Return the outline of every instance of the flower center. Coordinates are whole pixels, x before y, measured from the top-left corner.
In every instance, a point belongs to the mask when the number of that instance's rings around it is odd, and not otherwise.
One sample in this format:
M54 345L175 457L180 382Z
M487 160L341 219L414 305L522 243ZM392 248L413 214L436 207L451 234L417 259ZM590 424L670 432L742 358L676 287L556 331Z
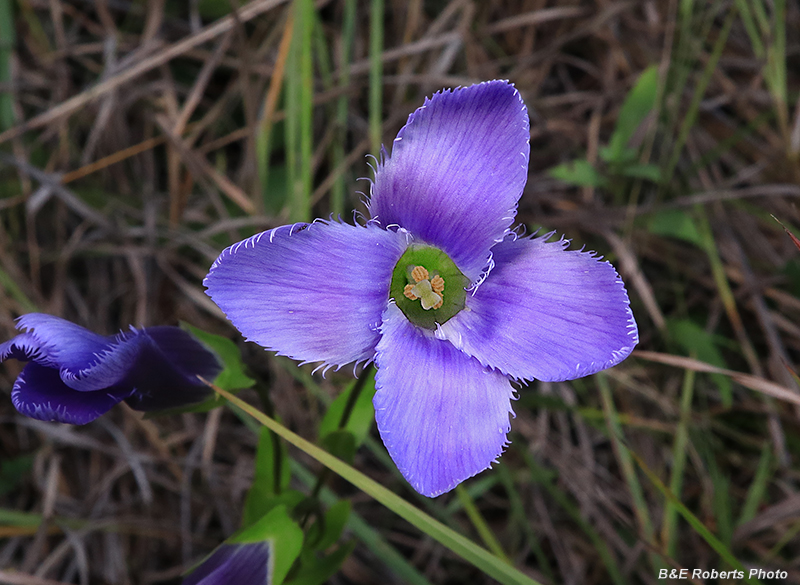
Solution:
M438 323L442 325L465 307L466 289L469 282L447 255L439 249L421 245L412 245L405 252L394 269L391 286L391 294L398 306L410 321L420 327L435 330ZM447 291L444 290L447 281Z

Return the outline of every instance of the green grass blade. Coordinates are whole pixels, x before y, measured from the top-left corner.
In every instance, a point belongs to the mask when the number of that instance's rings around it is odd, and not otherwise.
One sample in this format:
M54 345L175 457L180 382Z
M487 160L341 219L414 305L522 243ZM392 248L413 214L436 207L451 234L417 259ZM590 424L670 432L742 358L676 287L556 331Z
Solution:
M678 512L690 525L723 560L736 570L742 571L747 576L748 572L742 564L731 552L728 547L711 532L674 494L634 451L628 451L651 482L666 499L673 504ZM743 581L753 584L761 584L757 579L745 577Z
M311 218L312 153L313 129L312 121L313 111L313 42L314 6L312 0L296 0L293 6L294 14L294 30L286 75L286 109L287 175L289 187L289 220L293 222L308 222Z
M616 585L625 585L626 582L616 560L606 542L593 526L586 521L577 507L562 490L555 486L550 473L536 462L534 458L527 450L522 450L521 454L530 470L532 479L538 484L542 486L548 494L572 519L581 528L591 541L607 570L611 581Z
M350 64L355 35L356 11L356 0L345 0L342 28L341 43L339 88L346 89L350 83ZM339 168L344 160L348 121L348 95L344 93L337 99L336 112L337 137L334 141L333 152L333 169ZM332 187L331 200L331 212L335 218L344 213L347 189L346 174L342 172L336 179Z
M384 0L372 0L371 5L370 32L369 120L369 129L371 149L374 156L380 157L380 152L382 136L382 95L383 91L382 70L382 56L384 40Z
M385 564L387 568L404 582L410 585L431 585L427 578L423 575L400 554L394 546L390 543L361 516L356 512L351 510L347 520L346 526L358 539L362 541L373 554ZM311 489L317 483L317 477L301 463L291 458L290 465L293 475ZM339 501L336 495L328 488L321 488L319 495L320 500L328 507Z
M506 465L500 464L496 472L508 495L510 510L510 523L516 523L526 539L526 543L535 556L538 568L547 578L551 582L557 582L549 559L541 545L540 540L531 522L527 517L521 495L515 484L509 469Z
M609 428L614 449L627 484L633 503L634 510L642 533L650 545L655 545L654 531L643 489L636 473L635 467L628 451L624 445L625 438L613 400L606 375L601 372L596 377L600 391L607 424ZM657 570L666 568L665 562L656 554L651 552L650 557L651 565Z
M673 146L671 156L663 177L672 177L690 132L695 126L701 102L721 56L737 13L736 9L731 9L728 14L720 31L692 97L691 103L683 118L676 142Z
M299 0L299 9L297 13L297 21L301 51L300 56L300 149L299 190L293 193L294 200L293 205L296 221L311 221L311 194L313 179L312 157L313 151L313 31L315 20L315 8L312 0Z
M766 495L767 487L771 476L772 460L772 448L771 444L767 442L764 446L759 461L755 476L751 485L748 490L737 525L741 525L753 519L756 515L760 506Z
M751 6L752 0L735 0L736 7L739 11L740 17L750 40L755 56L759 59L763 59L765 52L764 45L762 41L758 26L754 19L754 15L751 11Z
M467 490L461 485L456 486L456 493L459 500L463 506L466 513L485 545L498 557L508 563L510 562L502 547L475 504L473 499Z
M13 13L10 0L0 0L0 84L10 88L11 80L11 62L16 41ZM0 92L0 131L10 128L15 125L15 119L13 107L13 96L10 90Z
M696 375L694 371L686 369L684 376L681 399L680 418L677 428L673 445L672 460L672 471L670 481L670 489L675 495L681 496L688 438L688 427L691 414L692 399ZM677 510L672 502L667 501L664 511L662 526L662 539L668 557L675 559L677 555Z
M539 585L535 581L489 552L420 510L362 473L291 431L245 402L225 391L212 385L214 389L232 404L255 419L290 443L364 492L423 532L491 577L504 585Z

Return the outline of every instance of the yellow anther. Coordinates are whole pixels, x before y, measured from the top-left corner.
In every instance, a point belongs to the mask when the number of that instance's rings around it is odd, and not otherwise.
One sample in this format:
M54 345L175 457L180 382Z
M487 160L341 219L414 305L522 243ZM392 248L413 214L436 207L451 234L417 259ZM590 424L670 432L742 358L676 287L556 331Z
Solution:
M441 295L444 289L444 281L442 277L436 274L431 280L431 284L433 291ZM437 306L433 308L438 308Z
M425 267L421 266L417 266L413 268L411 274L412 278L418 283L429 278L429 272Z
M411 284L407 284L404 289L404 295L411 300L417 300L419 297L416 296L413 291L415 285Z

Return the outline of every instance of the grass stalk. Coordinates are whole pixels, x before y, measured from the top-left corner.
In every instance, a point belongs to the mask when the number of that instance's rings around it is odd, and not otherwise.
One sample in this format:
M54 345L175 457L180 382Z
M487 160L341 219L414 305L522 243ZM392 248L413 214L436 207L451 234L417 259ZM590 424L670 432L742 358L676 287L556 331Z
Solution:
M695 371L686 369L684 375L681 394L680 419L677 426L672 452L672 468L670 480L670 490L679 497L682 491L686 454L686 450L688 443L688 428L692 411L692 401L696 375ZM662 524L662 541L664 545L666 555L670 558L675 559L677 555L677 546L678 542L677 535L677 510L672 502L667 501L665 506Z
M624 433L615 407L606 375L601 372L596 377L601 396L607 425L617 459L628 487L641 533L651 547L655 545L655 535L643 489L637 475L633 461L628 450L624 445L625 439ZM666 568L666 564L657 553L650 553L650 561L654 569L658 570Z
M382 137L383 68L382 61L382 56L384 41L384 0L372 0L371 4L370 27L370 48L369 89L369 130L371 150L372 154L379 159Z

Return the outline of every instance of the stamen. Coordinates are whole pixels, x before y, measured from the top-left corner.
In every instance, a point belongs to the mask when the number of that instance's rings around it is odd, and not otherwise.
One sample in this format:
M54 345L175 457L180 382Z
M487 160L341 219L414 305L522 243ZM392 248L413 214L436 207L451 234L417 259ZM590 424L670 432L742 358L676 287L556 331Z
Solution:
M437 293L441 295L444 289L444 281L442 277L436 274L431 280L432 289ZM433 308L438 308L437 306Z
M416 296L413 291L415 285L411 284L407 284L404 288L404 296L405 296L411 300L417 300L419 297Z
M417 283L421 281L429 279L429 272L425 267L421 266L417 266L412 269L411 276Z

